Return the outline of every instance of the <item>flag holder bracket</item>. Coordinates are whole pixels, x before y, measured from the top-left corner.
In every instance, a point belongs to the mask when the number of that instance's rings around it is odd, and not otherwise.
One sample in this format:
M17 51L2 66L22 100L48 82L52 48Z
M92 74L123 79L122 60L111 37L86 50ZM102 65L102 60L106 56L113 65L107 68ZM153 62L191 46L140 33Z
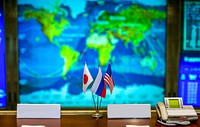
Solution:
M98 112L96 112L92 114L92 117L98 119L103 117L103 114Z

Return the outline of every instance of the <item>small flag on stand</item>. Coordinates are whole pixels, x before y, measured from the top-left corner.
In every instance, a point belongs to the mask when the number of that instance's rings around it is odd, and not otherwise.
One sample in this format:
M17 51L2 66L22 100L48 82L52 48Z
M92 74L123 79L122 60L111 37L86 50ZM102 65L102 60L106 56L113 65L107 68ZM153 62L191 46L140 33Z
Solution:
M93 79L90 73L86 63L85 63L84 67L83 80L83 89L84 93L85 93L88 87L93 80Z
M114 84L114 82L112 78L112 74L111 65L109 64L107 68L107 70L105 74L104 79L105 85L106 83L109 87L111 95L113 90Z
M92 87L91 88L91 92L95 94L104 98L106 97L106 84L105 86L103 78L102 73L100 66L98 69L98 73Z

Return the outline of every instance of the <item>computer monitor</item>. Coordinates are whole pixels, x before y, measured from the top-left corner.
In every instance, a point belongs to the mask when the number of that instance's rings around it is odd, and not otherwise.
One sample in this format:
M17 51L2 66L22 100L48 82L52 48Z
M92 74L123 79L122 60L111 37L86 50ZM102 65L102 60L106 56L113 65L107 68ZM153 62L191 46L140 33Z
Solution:
M194 0L183 0L181 5L182 5L182 11L181 41L181 47L179 63L179 69L178 90L178 96L183 98L183 101L184 105L192 105L197 108L200 108L200 51L200 22L200 12L199 14L200 8L200 1Z
M112 95L107 85L107 94L105 99L102 99L101 107L105 108L108 104L123 103L128 104L143 103L147 103L155 106L157 102L162 101L165 95L166 53L166 36L167 14L167 0L127 0L123 1L109 0L85 0L73 1L65 0L61 1L41 0L34 1L32 0L18 0L18 27L19 69L19 103L60 103L63 108L94 108L93 96L90 90L91 84L88 88L85 94L82 89L83 83L82 79L84 64L86 62L92 76L95 80L99 66L101 67L103 75L105 74L108 64L111 63L112 73L112 77L114 81L114 87Z
M4 21L4 0L1 0L0 3L0 108L5 108L7 104L6 98L7 100L6 91L6 58L5 47L6 49L5 42L5 37L4 28L5 30Z
M183 0L182 3L182 10L183 8L182 15L183 18L182 23L182 39L183 47L183 51L190 51L188 52L195 51L200 51L200 22L200 12L199 14L200 8L200 1L194 0Z
M192 105L195 107L200 107L200 54L191 54L189 55L183 54L180 55L179 71L179 75L178 90L178 96L183 98L183 103L186 105Z

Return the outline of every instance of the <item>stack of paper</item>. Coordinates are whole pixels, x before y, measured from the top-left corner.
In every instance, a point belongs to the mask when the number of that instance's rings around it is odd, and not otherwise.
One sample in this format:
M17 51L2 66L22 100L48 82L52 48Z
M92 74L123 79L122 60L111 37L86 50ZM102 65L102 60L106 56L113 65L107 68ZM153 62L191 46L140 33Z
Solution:
M43 125L23 125L20 127L46 127Z
M126 127L151 127L148 125L126 125Z

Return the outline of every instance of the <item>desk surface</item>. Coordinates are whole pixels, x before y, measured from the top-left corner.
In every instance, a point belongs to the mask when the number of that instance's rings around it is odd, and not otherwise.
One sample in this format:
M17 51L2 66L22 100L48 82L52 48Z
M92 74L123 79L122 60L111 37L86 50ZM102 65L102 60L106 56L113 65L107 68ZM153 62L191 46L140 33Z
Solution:
M156 113L152 113L152 117L149 119L107 119L106 114L104 114L103 118L97 119L93 118L89 115L63 115L62 114L61 119L16 119L16 115L0 115L0 127L21 127L21 125L45 125L45 127L126 127L126 125L150 125L150 127L164 127L164 126L156 122ZM196 122L195 122L188 126L183 126L186 127L200 127L200 117L199 115L199 120Z

